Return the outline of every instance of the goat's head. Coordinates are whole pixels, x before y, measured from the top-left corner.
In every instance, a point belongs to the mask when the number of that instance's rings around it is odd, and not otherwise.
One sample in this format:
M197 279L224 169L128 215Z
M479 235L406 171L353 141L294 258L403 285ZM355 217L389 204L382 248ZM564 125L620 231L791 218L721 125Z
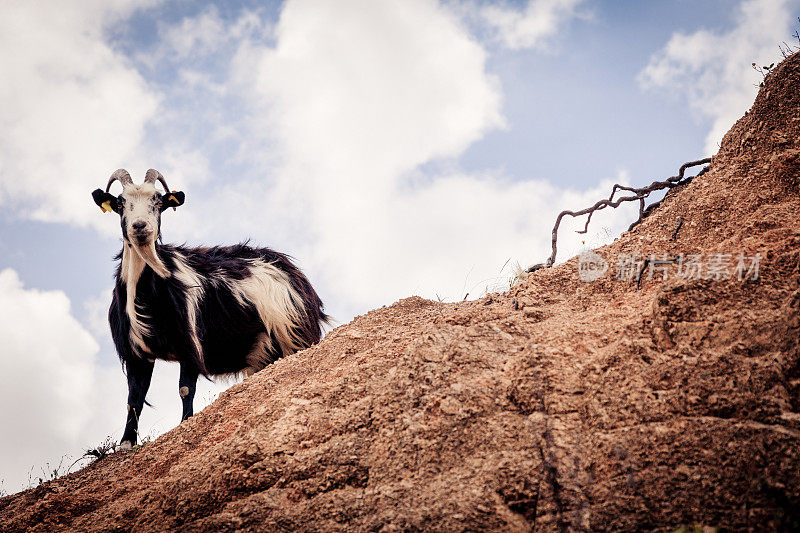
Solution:
M185 197L184 192L170 191L164 178L158 171L151 169L147 171L144 181L141 185L134 184L130 174L123 168L112 173L105 190L97 189L92 193L94 201L105 212L114 212L120 215L123 238L127 244L133 245L140 253L147 249L153 250L160 233L161 213L170 207L176 208L184 203ZM114 181L119 181L124 189L118 196L108 193ZM156 190L156 181L160 182L164 189L163 194Z
M140 185L134 184L129 173L122 168L113 173L106 186L106 190L96 189L92 194L95 203L105 212L116 212L120 217L123 237L126 242L143 246L155 242L160 233L160 225L161 213L170 207L174 208L183 204L185 197L184 192L170 191L164 178L158 171L151 169L147 171L144 182ZM109 193L110 188L115 181L119 181L123 188L122 193L117 196ZM156 181L160 182L164 188L163 194L156 190Z

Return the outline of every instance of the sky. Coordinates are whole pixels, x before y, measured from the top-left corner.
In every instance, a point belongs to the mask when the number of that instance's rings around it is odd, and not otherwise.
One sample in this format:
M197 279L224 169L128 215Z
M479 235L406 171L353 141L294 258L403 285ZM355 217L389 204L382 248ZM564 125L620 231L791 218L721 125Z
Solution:
M162 215L163 241L194 245L250 242L292 254L339 323L410 295L455 302L506 289L516 270L548 258L552 224L559 210L584 208L607 194L613 182L640 185L675 174L681 163L715 154L723 134L752 104L761 76L750 67L780 60L779 46L799 28L800 0L534 0L499 2L464 0L288 0L284 2L123 0L6 0L0 12L0 248L0 491L17 492L110 436L118 440L125 424L126 385L106 321L121 234L117 215L101 213L89 196L118 168L127 168L138 182L149 167L159 169L172 188L186 192L186 205ZM177 364L157 363L140 430L153 438L180 422ZM636 216L631 207L597 215L587 235L575 235L576 223L563 223L558 261L613 240ZM232 383L200 381L196 413Z

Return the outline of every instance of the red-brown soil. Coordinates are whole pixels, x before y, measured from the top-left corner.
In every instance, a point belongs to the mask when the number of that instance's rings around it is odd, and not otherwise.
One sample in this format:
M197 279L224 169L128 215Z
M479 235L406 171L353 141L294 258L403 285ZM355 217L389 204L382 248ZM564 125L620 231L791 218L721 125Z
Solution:
M0 500L0 531L33 531L434 530L647 530L672 531L683 525L757 531L800 529L800 353L798 349L800 289L800 54L796 54L771 73L751 110L727 134L709 172L676 190L640 226L598 252L612 263L611 271L599 281L584 283L577 278L576 260L531 274L508 292L456 305L413 298L370 312L331 332L319 345L283 360L228 390L210 407L151 443L127 453L115 453L74 474ZM613 277L615 256L631 254L725 254L763 257L758 280L678 279L674 268L666 281L657 276L641 285ZM680 217L685 221L674 242L671 237Z

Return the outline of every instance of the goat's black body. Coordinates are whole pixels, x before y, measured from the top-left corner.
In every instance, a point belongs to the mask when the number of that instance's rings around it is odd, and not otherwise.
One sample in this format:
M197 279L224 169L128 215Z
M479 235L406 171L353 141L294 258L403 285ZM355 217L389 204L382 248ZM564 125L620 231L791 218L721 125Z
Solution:
M193 340L191 322L187 312L190 287L185 286L178 276L160 277L146 264L136 284L136 306L148 331L143 337L147 353L133 345L130 333L131 324L126 309L127 292L121 265L117 270L113 300L109 312L109 320L116 349L128 375L129 391L129 414L123 440L135 445L138 421L149 384L155 359L179 361L181 366L180 391L183 402L183 418L191 417L196 378L201 374L206 376L232 374L245 370L249 364L247 359L261 336L269 334L254 304L237 299L227 283L245 282L252 274L253 260L270 264L284 273L286 279L301 301L300 318L293 323L292 330L300 350L321 340L321 323L329 318L322 311L322 302L306 278L286 256L267 248L255 248L243 244L225 247L193 248L157 244L156 249L161 260L172 274L182 265L190 267L202 284L202 295L197 304L194 330L200 346L199 353ZM285 354L274 335L270 335L272 349L265 359L273 362Z

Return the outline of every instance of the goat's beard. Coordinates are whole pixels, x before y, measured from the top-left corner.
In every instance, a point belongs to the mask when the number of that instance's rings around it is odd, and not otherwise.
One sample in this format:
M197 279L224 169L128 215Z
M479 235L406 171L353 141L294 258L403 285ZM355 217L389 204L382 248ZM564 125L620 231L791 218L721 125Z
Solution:
M157 275L163 278L167 278L170 276L170 272L158 256L155 246L155 239L145 245L139 245L134 239L130 243L135 253L138 254L145 263L150 266Z

